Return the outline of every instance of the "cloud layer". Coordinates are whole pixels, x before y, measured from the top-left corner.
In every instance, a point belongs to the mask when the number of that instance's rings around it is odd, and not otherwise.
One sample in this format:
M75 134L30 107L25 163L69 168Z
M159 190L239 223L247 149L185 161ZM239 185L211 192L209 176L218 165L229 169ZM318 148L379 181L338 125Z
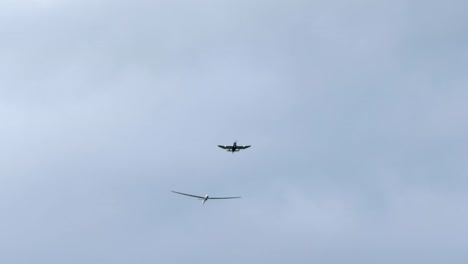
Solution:
M388 3L369 1L194 1L48 1L5 1L0 4L0 119L2 126L0 133L0 203L1 263L288 263L467 263L468 182L467 178L468 146L466 114L468 51L466 2L393 1ZM244 198L234 201L210 201L202 207L198 201L169 193L170 189L203 195L240 195ZM253 147L233 155L215 147L235 140Z

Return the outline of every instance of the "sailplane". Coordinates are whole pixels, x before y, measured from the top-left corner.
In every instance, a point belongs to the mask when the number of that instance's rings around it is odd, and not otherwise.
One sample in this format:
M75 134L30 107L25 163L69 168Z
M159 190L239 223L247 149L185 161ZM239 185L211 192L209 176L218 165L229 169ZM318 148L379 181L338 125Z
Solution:
M203 200L203 205L207 200L212 199L233 199L242 198L240 197L211 197L207 194L204 196L200 196L184 193L179 192L175 191L171 191L171 192L187 196L197 198L201 200Z

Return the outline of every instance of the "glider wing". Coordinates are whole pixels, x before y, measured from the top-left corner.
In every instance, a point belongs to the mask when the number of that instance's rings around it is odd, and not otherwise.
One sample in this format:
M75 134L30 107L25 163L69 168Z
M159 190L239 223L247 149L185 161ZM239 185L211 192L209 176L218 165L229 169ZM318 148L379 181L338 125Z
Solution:
M240 198L242 197L210 197L207 199L233 199Z
M194 195L184 193L173 191L171 191L171 192L183 195L197 198L204 199L205 197Z

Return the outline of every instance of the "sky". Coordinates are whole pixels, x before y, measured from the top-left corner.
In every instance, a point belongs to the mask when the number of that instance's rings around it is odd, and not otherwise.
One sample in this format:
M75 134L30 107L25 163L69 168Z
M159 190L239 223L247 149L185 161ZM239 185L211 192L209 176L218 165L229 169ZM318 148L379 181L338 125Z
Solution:
M391 1L307 1L301 0L279 1L97 0L4 0L0 2L0 218L0 263L12 264L41 263L99 264L150 263L370 263L437 263L468 264L468 103L468 22L466 1L401 0ZM200 201L171 193L170 190L210 196L243 196L238 200L209 201L203 206ZM216 147L237 141L252 148L232 154Z

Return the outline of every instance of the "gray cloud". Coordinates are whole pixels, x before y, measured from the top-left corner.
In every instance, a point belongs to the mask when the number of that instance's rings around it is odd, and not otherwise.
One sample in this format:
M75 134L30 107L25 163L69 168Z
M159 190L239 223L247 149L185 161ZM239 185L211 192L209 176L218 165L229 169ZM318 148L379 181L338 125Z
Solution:
M467 55L465 3L461 1L438 2L394 1L390 3L327 1L220 1L135 1L7 1L0 3L0 58L0 159L0 201L1 263L183 263L262 263L336 263L465 263L468 213L466 209L467 173L466 77ZM238 201L209 201L204 207L196 201L170 193L171 189L200 194L244 196ZM216 144L227 144L237 139L242 144L252 144L253 148L233 155L216 148Z

